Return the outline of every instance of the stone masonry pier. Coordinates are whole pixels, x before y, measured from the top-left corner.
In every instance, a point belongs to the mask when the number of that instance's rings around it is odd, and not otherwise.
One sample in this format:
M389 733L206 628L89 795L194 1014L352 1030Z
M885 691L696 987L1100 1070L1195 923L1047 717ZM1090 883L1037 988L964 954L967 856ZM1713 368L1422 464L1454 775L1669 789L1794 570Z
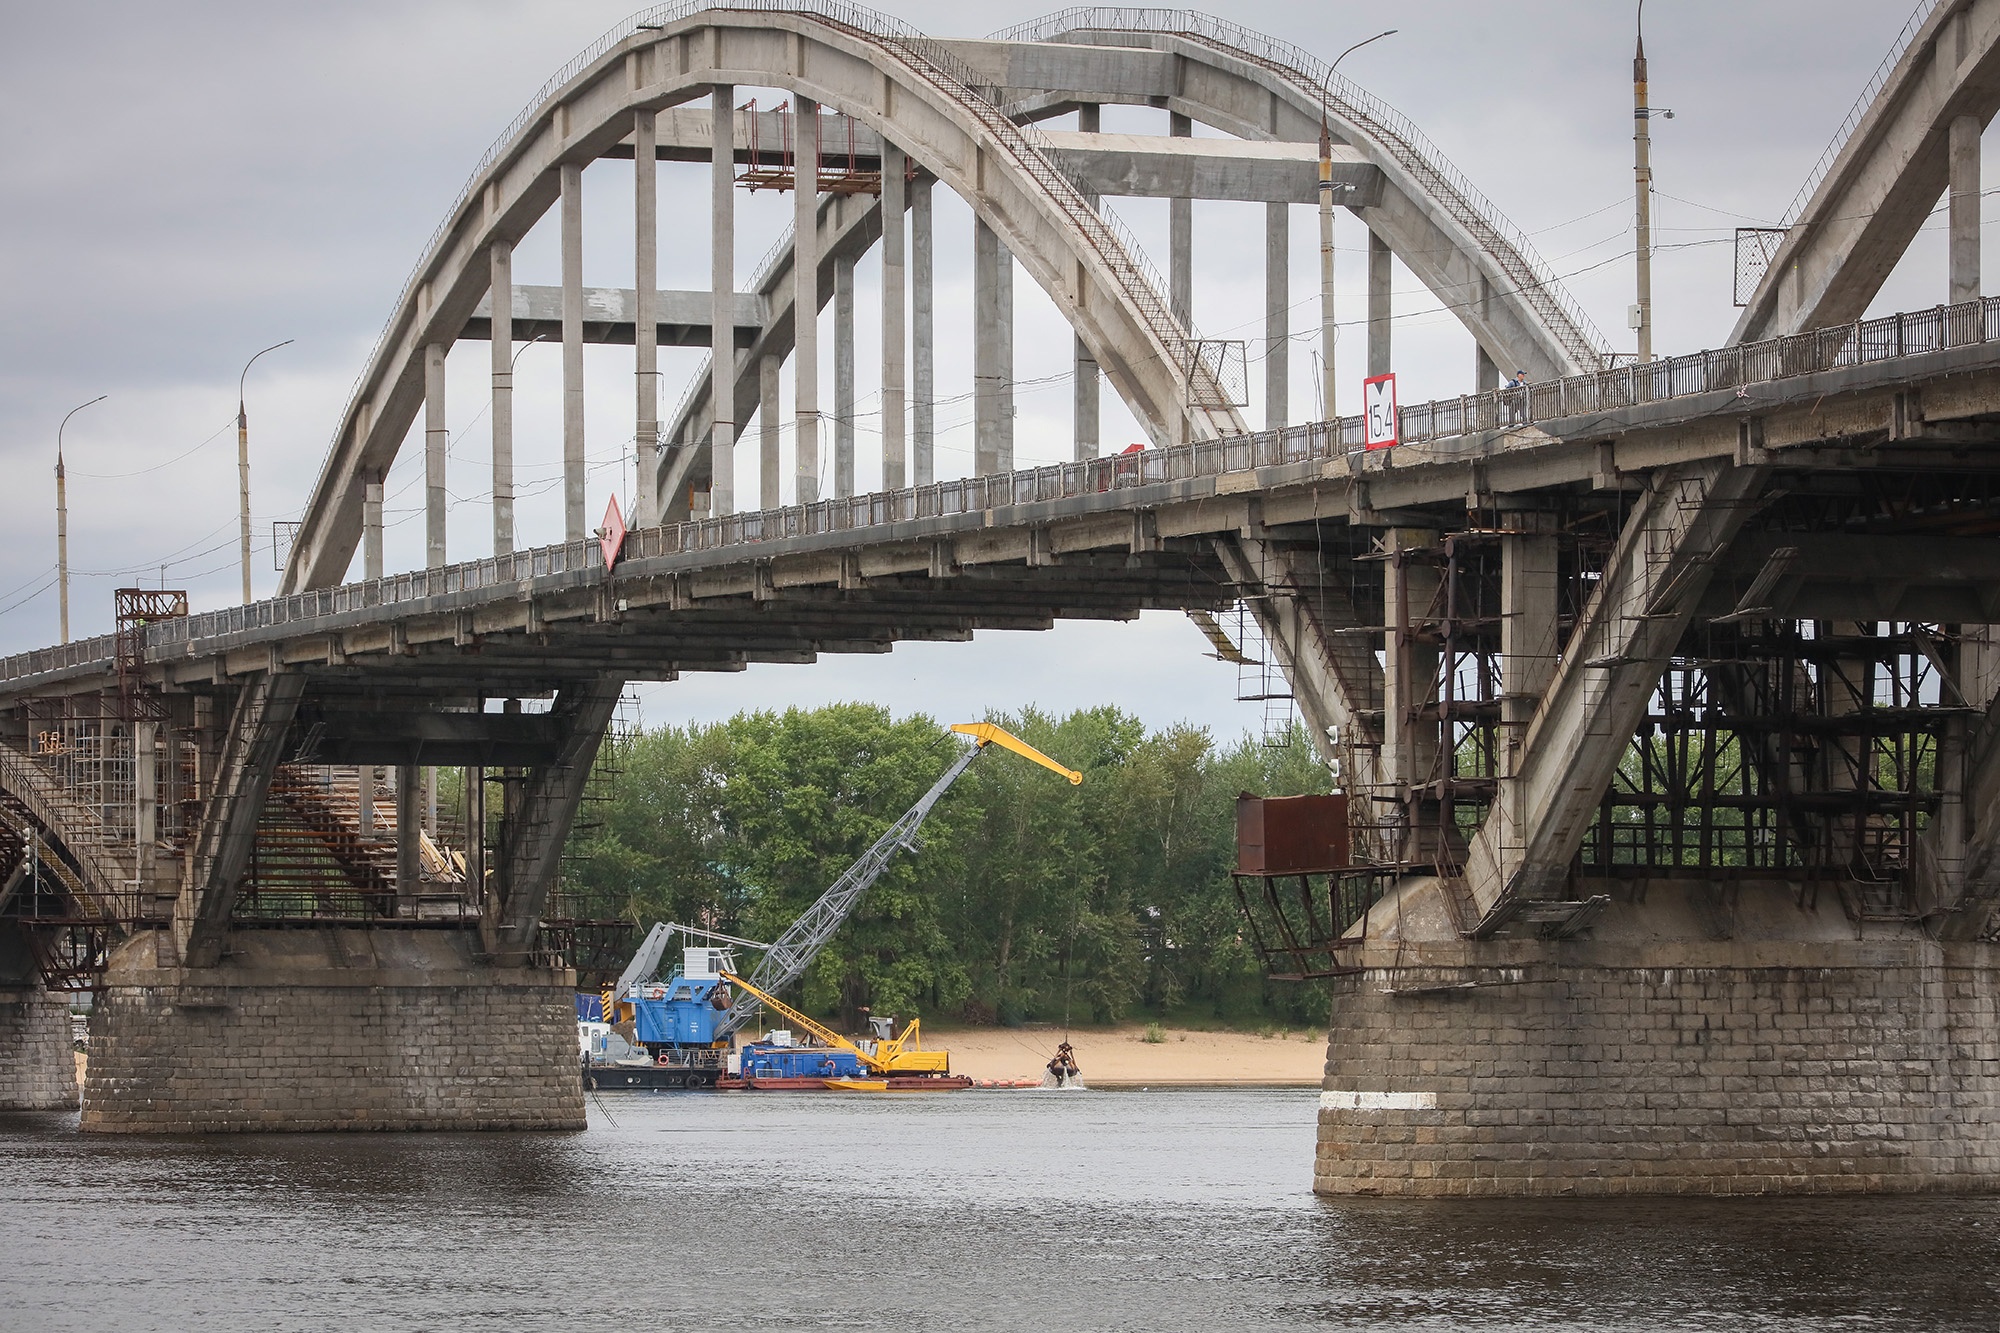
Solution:
M2000 1185L2000 945L1935 942L1914 927L1857 928L1826 893L1816 909L1797 906L1793 885L1745 884L1727 893L1687 881L1595 886L1615 898L1587 940L1463 940L1445 928L1437 880L1412 883L1375 908L1360 973L1336 979L1315 1169L1318 1193L1427 1197L1648 1194L1840 1193L1990 1190Z
M475 959L476 934L459 930L311 928L234 931L220 963L199 969L172 964L163 931L137 934L114 955L92 1021L91 1053L83 1096L82 1129L99 1132L583 1129L585 1119L574 1037L573 973L546 968L486 966Z

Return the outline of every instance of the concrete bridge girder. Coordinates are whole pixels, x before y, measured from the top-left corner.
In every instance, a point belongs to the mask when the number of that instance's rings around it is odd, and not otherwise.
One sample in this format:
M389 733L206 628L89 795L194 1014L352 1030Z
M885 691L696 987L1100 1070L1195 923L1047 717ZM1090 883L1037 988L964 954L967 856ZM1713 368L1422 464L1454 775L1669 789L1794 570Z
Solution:
M1196 406L1174 325L1114 239L1081 232L1094 221L1013 127L977 100L959 97L899 47L801 14L715 10L624 38L549 98L469 189L402 297L340 426L311 501L282 584L287 591L328 586L343 578L361 533L364 477L386 473L425 394L425 348L450 344L491 286L490 248L518 240L558 199L563 171L605 155L629 134L632 114L694 101L718 85L781 84L866 124L906 149L909 157L966 199L1068 318L1128 404L1158 439L1203 438L1242 428L1233 410Z
M1981 130L2000 108L2000 2L1991 0L1938 4L1842 147L1802 213L1792 224L1730 337L1733 344L1846 323L1860 317L1935 208L1951 177L1952 123L1968 119ZM1971 164L1971 295L1977 296L1977 158L1975 134Z

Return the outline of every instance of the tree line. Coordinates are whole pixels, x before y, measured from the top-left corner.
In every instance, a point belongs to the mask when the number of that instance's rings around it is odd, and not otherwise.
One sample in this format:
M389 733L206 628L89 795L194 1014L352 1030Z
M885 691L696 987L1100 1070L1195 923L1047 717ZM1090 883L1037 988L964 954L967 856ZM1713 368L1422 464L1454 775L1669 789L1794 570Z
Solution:
M915 854L903 853L877 882L787 1000L813 1013L854 1023L860 1011L981 1023L1112 1022L1145 1016L1190 1021L1314 1023L1326 1017L1320 988L1268 981L1243 931L1231 878L1236 794L1286 795L1327 791L1329 778L1300 729L1278 746L1247 737L1219 747L1206 730L1182 724L1153 731L1115 706L1053 717L1034 710L988 718L1085 777L1080 787L996 746L977 760L933 811ZM634 940L655 921L675 920L750 939L773 939L940 776L967 742L924 715L897 719L878 705L840 704L809 710L746 712L718 724L662 727L608 740L599 757L606 797L573 837L569 887L578 914L630 921Z

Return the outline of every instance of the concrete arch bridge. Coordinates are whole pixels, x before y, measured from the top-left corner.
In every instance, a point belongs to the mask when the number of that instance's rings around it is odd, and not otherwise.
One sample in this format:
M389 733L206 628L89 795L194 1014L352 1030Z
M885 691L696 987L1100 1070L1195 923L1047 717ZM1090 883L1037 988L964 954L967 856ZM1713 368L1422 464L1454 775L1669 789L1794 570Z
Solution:
M1979 297L1976 244L1957 243L1938 309L1866 320L1867 275L1843 267L1838 301L1798 301L1854 199L1921 197L1956 124L1994 110L1985 79L2000 0L1922 10L1791 231L1736 343L1691 356L1618 363L1519 237L1405 120L1284 45L1185 11L1076 10L986 41L933 40L845 6L671 7L636 17L560 72L482 162L417 265L338 425L279 597L0 661L0 801L70 874L25 923L44 937L79 926L98 883L111 903L84 1123L94 1129L580 1124L566 1016L572 941L547 934L566 835L625 682L1146 610L1245 611L1241 654L1271 659L1351 797L1354 873L1245 890L1275 970L1326 977L1334 997L1318 1187L1423 1194L1990 1186L2000 1157L1994 904L2000 900L2000 668L1987 627L1999 620L2000 304ZM1282 234L1294 205L1345 208L1463 319L1480 351L1461 397L1403 407L1395 449L1367 451L1360 417L1292 423L1282 358L1266 358L1265 429L1249 431L1227 350L1194 332L1186 201L1211 196L1267 204L1271 342L1293 337ZM936 475L930 196L940 181L972 205L978 314L973 475ZM1013 470L1008 265L1030 273L1076 332L1072 462ZM565 345L565 541L519 548L512 512L512 348L543 332ZM584 504L584 341L633 346L638 494L623 546L599 544ZM492 343L492 548L446 551L444 353L460 338ZM883 491L853 494L851 265L882 246ZM712 291L657 291L656 162L709 161ZM633 290L585 289L578 264L582 169L610 157L638 177ZM422 412L428 495L425 567L385 569L380 486ZM734 194L746 184L790 188L798 225L745 291L734 290ZM1174 199L1164 281L1101 205L1121 193ZM511 249L551 209L566 240L560 287L516 287ZM1099 457L1097 396L1107 384L1155 439L1141 454ZM707 344L712 359L674 412L659 411L659 346ZM229 1053L273 1027L319 1060L242 1072ZM1163 135L1103 135L1096 109L1121 102L1162 112ZM829 440L816 350L827 305L836 356ZM457 818L430 808L437 768L465 773ZM1385 281L1371 310L1370 363L1390 365ZM788 114L738 110L745 88L786 93ZM1496 387L1493 362L1530 367L1528 391ZM421 1039L431 1059L390 1067L382 1053ZM791 358L795 401L776 401L776 365ZM1955 154L1951 193L1978 193ZM92 776L61 755L106 754Z

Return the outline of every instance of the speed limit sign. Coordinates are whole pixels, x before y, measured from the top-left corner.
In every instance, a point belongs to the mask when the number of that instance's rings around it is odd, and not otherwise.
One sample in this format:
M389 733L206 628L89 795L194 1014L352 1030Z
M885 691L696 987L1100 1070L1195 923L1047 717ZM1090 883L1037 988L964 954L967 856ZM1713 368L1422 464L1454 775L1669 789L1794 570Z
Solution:
M1365 416L1365 447L1370 450L1394 447L1398 442L1397 402L1394 373L1389 373L1364 379L1363 400Z

